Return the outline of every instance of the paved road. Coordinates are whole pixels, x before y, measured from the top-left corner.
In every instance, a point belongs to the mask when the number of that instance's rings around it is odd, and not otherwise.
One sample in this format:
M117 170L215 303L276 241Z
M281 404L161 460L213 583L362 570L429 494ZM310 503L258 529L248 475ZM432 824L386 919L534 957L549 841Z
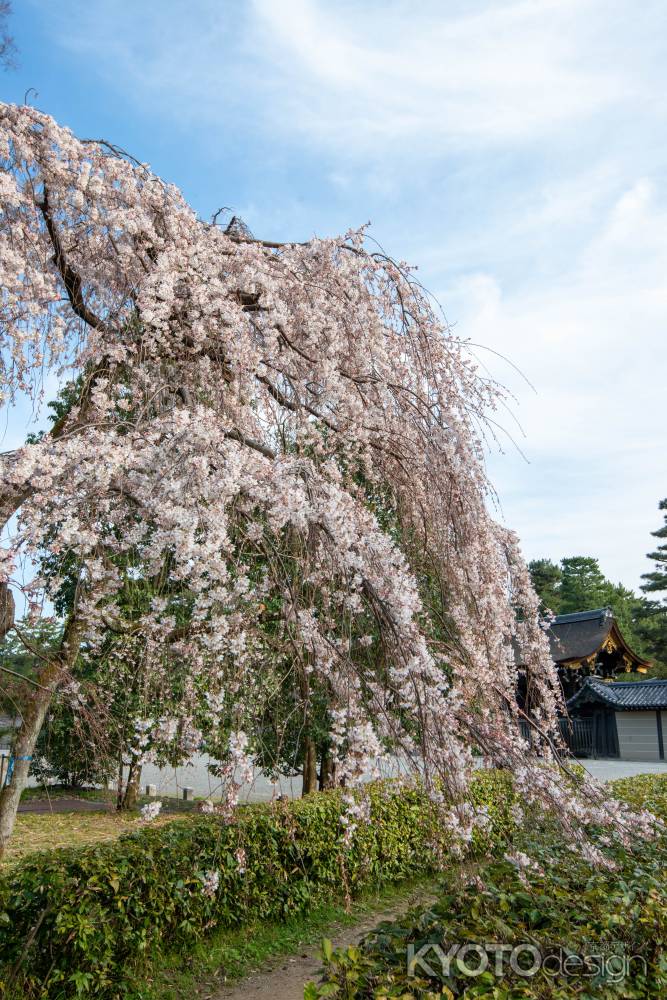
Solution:
M667 762L636 762L613 759L599 759L595 760L579 760L578 763L582 764L592 776L604 781L644 774L660 774L667 775Z
M158 797L167 799L171 796L181 798L181 790L184 785L193 786L195 797L215 797L220 791L220 783L212 778L206 767L206 758L195 758L191 764L177 769L158 769L150 765L144 768L142 775L142 792L149 781L156 784ZM667 763L653 762L634 762L609 759L579 760L592 776L604 781L646 773L667 775ZM267 780L260 772L256 770L254 782L241 788L240 801L268 801L281 793L291 799L300 795L300 779L281 778L274 784ZM74 801L54 798L52 803L43 800L29 801L19 807L21 812L57 812L98 810L105 807L98 802L82 800ZM389 771L389 775L395 775L395 771Z

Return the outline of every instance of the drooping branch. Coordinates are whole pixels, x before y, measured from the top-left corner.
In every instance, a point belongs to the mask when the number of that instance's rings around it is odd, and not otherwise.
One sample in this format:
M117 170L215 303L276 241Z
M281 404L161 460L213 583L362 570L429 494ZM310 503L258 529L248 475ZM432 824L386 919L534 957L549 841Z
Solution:
M70 263L63 247L62 240L51 212L49 201L49 192L48 187L45 183L42 198L36 202L43 217L54 251L53 259L61 278L74 313L90 327L103 332L108 332L108 328L105 322L88 307L83 296L83 284L80 276Z
M76 404L76 417L71 417L71 406L56 420L45 435L50 441L56 441L66 435L83 431L88 425L87 419L91 401L92 391L96 383L107 371L107 362L103 361L86 375ZM0 454L0 531L10 519L35 492L34 484L29 481L10 486L12 466L21 459L20 449Z
M301 671L302 719L310 719L313 691L325 691L334 763L350 785L361 780L365 766L386 746L399 747L430 788L449 797L448 828L468 836L475 818L465 801L475 745L494 763L513 767L522 792L553 807L573 835L583 816L570 792L559 792L558 749L554 743L559 684L539 620L539 606L514 537L491 519L480 432L504 397L476 368L408 269L368 247L363 230L340 238L281 244L253 239L236 220L226 230L198 219L179 193L108 141L82 143L36 109L0 106L0 125L7 138L6 212L0 214L0 238L11 242L13 253L2 255L1 345L12 358L10 395L65 361L82 387L72 407L39 443L2 459L0 510L7 516L21 508L5 566L20 552L38 562L48 551L50 571L35 583L48 599L66 599L73 572L100 590L99 601L80 603L75 616L80 635L95 653L110 646L108 674L127 678L128 653L139 658L147 690L160 690L159 709L147 706L141 730L155 746L172 738L191 749L230 720L257 720L257 702ZM536 746L525 746L511 705L518 680L510 649L517 635L526 653L539 719ZM591 818L605 823L612 812L599 797ZM164 720L162 690L179 691ZM45 708L31 715L28 747ZM63 660L52 666L61 681L67 673ZM44 193L35 210L34 178Z

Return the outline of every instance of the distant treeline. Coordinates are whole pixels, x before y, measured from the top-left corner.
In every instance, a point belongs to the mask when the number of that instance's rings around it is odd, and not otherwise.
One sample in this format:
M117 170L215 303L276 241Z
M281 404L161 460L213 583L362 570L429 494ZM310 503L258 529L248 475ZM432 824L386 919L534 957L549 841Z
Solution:
M663 526L651 534L658 540L656 549L648 554L654 568L642 576L641 597L620 583L614 583L605 577L596 558L588 556L576 556L565 558L558 563L548 559L533 560L529 566L534 585L545 609L549 609L555 614L564 614L607 606L611 607L626 639L635 650L654 662L648 675L667 678L667 514ZM667 512L667 499L660 501L659 509Z

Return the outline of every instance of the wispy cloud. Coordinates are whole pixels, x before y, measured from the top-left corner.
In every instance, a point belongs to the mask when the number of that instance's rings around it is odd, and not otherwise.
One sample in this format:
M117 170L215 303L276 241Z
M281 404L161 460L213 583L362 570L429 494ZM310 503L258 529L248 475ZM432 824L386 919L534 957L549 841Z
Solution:
M186 178L187 196L204 203L229 182L236 206L258 232L295 237L342 230L370 219L388 251L421 264L423 281L437 292L459 333L506 355L526 372L539 391L535 395L494 354L479 355L516 393L530 466L509 455L492 461L508 522L519 530L530 554L563 555L576 550L601 555L607 572L632 584L639 580L659 498L667 493L663 407L667 365L667 235L666 21L664 0L425 0L248 0L161 0L160 4L94 0L31 0L32 10L62 54L63 72L77 73L90 94L85 121L117 102L119 121L138 121L142 158L170 144L173 173Z
M641 29L651 3L638 13L634 5L596 0L553 0L456 4L345 0L334 5L321 0L253 0L248 5L206 0L193 5L180 0L163 0L158 14L154 6L120 0L113 4L70 2L75 17L53 16L55 28L62 23L61 42L73 50L94 54L100 68L115 76L116 85L134 90L137 101L159 101L163 107L218 122L244 109L253 122L285 136L300 134L302 140L332 144L340 153L349 145L366 152L384 151L397 142L416 143L421 154L441 151L443 144L534 142L541 137L605 111L654 99L651 78L659 44L644 37L650 48L640 60L627 41Z
M511 368L493 359L490 365L518 397L517 414L528 437L520 442L532 463L527 467L509 443L504 461L491 460L509 522L521 524L523 541L532 555L591 551L604 557L608 572L633 584L644 570L643 557L655 519L655 501L666 491L664 409L667 374L667 287L667 211L652 183L642 178L617 199L591 237L566 268L549 280L505 289L491 273L469 273L442 293L460 316L463 333L515 360L539 391L533 393Z
M582 47L597 5L583 1L496 3L472 13L449 14L443 3L411 4L329 4L305 0L276 4L269 0L255 0L254 7L267 58L272 64L293 123L313 137L337 143L356 142L366 149L400 141L417 142L420 152L441 148L443 142L500 142L525 139L532 143L542 135L571 121L582 121L609 105L636 96L637 83L630 74L583 57Z

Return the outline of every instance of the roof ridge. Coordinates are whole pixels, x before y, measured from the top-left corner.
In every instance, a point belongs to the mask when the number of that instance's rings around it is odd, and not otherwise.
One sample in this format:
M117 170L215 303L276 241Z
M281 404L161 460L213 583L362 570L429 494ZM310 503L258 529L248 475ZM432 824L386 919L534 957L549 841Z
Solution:
M617 685L621 685L629 687L635 687L648 684L659 685L667 685L667 679L657 678L647 678L641 681L628 681L612 680L610 683ZM604 680L604 679L597 677L595 678L588 678L586 679Z
M576 709L581 704L597 701L617 711L658 710L667 711L667 680L649 678L645 681L636 682L626 681L613 681L607 682L602 677L588 676L580 688L567 702L568 709Z
M592 620L596 618L613 617L613 611L608 607L602 607L585 611L565 613L554 617L550 624L565 624L572 621L579 621Z

